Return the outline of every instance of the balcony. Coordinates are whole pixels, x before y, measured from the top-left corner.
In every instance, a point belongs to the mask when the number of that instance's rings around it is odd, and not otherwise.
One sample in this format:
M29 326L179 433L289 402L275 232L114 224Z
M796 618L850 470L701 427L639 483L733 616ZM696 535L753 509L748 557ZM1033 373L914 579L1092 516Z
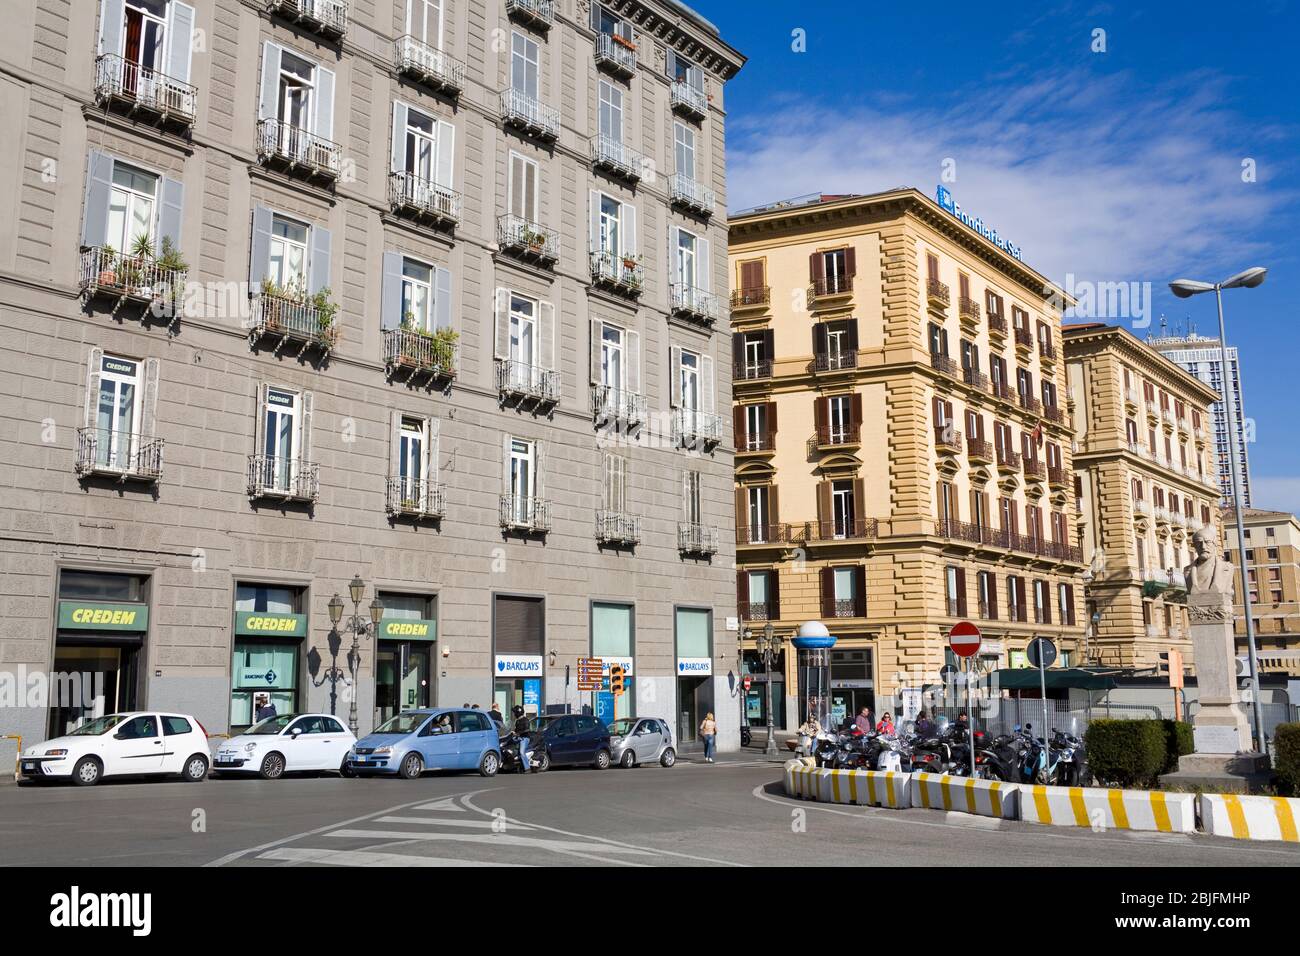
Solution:
M853 288L853 277L848 275L834 275L817 279L807 287L807 300L809 309L827 308L837 304L842 304L846 300L851 297Z
M967 437L967 457L973 463L991 464L995 461L993 447L991 443L981 438Z
M990 391L990 382L987 376L983 374L975 367L963 369L962 377L962 381L968 386L982 393L988 394Z
M1150 517L1153 513L1152 505L1147 501L1143 499L1134 499L1132 505L1135 516L1143 516Z
M641 257L637 255L622 255L608 251L597 251L589 253L592 284L631 297L638 297L642 292L644 273Z
M247 493L251 499L268 498L312 503L317 500L319 493L318 465L314 462L277 456L253 455L248 458Z
M730 299L730 306L733 313L751 311L766 311L770 304L770 287L765 286L745 289L738 289L731 292Z
M386 497L386 511L391 516L417 519L441 519L445 514L445 489L442 483L422 478L391 476L387 478Z
M440 336L436 333L427 333L413 329L402 328L383 331L384 357L387 376L391 379L401 373L409 380L426 379L431 382L452 380L456 377L458 362L458 343L454 340Z
M995 340L1004 341L1007 334L1007 323L1005 318L1002 314L996 313L989 313L987 319L989 334L991 340Z
M1023 458L1023 472L1026 479L1041 481L1045 478L1046 471L1044 463L1039 460L1031 458Z
M595 536L598 543L618 547L633 547L641 542L641 517L617 511L600 510L596 513Z
M1163 427L1165 431L1171 433L1174 429L1176 420L1172 409L1166 407L1161 409L1161 418Z
M1159 409L1155 401L1149 400L1145 402L1145 411L1148 422L1153 425L1158 424L1160 418Z
M1034 338L1029 329L1018 327L1014 329L1014 341L1015 345L1018 350L1027 351L1032 350L1034 346Z
M791 527L787 522L774 524L753 526L739 525L736 529L736 544L740 546L763 545L783 545L791 542Z
M187 128L194 123L197 105L197 87L142 66L115 54L103 54L96 59L94 94L99 104L124 110L128 115L144 115L161 124Z
M1142 579L1142 592L1145 597L1158 597L1162 596L1169 600L1181 603L1185 598L1187 589L1185 577L1182 571L1173 569L1163 570L1157 568L1140 570L1139 574Z
M736 447L737 456L746 454L761 455L772 454L775 450L775 434L770 432L758 434L745 434L742 440L738 441Z
M993 529L987 529L977 524L964 522L952 519L939 519L936 526L936 533L943 538L977 544L988 543L997 543L988 540L988 533Z
M594 50L594 60L597 66L607 70L615 75L626 78L634 75L637 67L637 45L634 38L630 40L621 36L601 33L597 35Z
M388 197L390 205L394 212L430 222L437 225L454 226L460 223L462 211L462 197L460 193L409 172L394 172L389 175Z
M266 0L266 7L269 11L278 13L312 31L337 40L346 34L348 22L348 0Z
M804 523L802 540L806 543L831 543L839 541L850 541L873 540L878 537L878 520L874 518L864 518L854 519L837 518L833 519L808 521Z
M506 0L506 15L518 20L543 31L549 30L555 20L555 7L554 0Z
M1040 357L1040 361L1045 364L1050 364L1055 362L1057 358L1057 348L1051 343L1043 340L1039 340L1038 345L1038 353Z
M1131 440L1128 444L1128 450L1133 454L1141 458L1145 459L1149 457L1147 450L1141 442Z
M839 371L857 368L857 351L850 349L834 352L815 352L812 364L812 372L817 373Z
M640 181L649 163L648 157L624 143L607 135L599 135L590 141L591 162L594 169L601 169L632 184Z
M613 424L630 428L644 423L647 415L647 404L645 396L627 390L601 385L591 387L591 398L593 418L596 424Z
M1042 411L1042 417L1051 422L1058 424L1064 424L1066 417L1064 410L1056 405L1044 405Z
M1020 407L1035 416L1042 417L1043 413L1043 407L1041 401L1025 393L1021 393L1018 397Z
M500 93L500 111L505 124L518 128L540 140L549 142L558 139L560 131L560 116L559 111L519 91L507 88Z
M559 236L557 231L512 214L506 214L498 217L497 226L497 245L503 250L548 268L559 260Z
M772 361L768 359L760 359L756 360L747 360L744 364L734 367L733 374L736 381L750 381L770 378L772 374Z
M672 438L675 446L691 448L702 445L706 448L721 443L722 433L722 419L719 415L688 408L678 408L673 411L672 422Z
M779 608L771 602L743 602L738 605L739 615L743 621L766 621L779 619Z
M1193 431L1195 442L1200 447L1204 447L1208 439L1208 433L1204 426L1196 426Z
M702 120L707 116L708 104L708 98L704 91L696 89L685 81L677 80L671 84L670 97L670 107L673 111L683 113L698 120Z
M860 426L838 425L823 425L817 427L814 433L808 440L808 451L809 455L821 452L840 450L858 447L861 443Z
M1136 388L1129 387L1124 390L1124 400L1126 405L1131 411L1136 411L1140 404L1139 394Z
M313 349L327 356L333 349L339 336L333 309L320 306L311 298L264 289L252 297L250 323L248 334L250 347L260 347L265 340L273 343L273 354L279 354L282 350L295 344L299 346L298 357Z
M551 529L550 506L549 500L537 497L511 494L502 494L499 498L499 520L503 533L530 534L545 534Z
M503 402L508 398L523 401L530 401L540 405L552 405L559 402L561 391L560 372L512 360L497 359L496 364L496 386Z
M927 303L929 307L941 312L946 312L950 304L950 290L948 285L936 279L928 279L926 285L926 291Z
M710 217L717 203L713 188L681 174L674 174L669 181L669 201L680 208L697 213L701 216Z
M994 398L1004 403L1011 404L1014 400L1010 387L1007 383L1000 381L991 381L991 392Z
M854 599L837 599L833 600L833 605L830 609L832 618L862 618L866 616L865 612Z
M394 68L399 74L407 76L429 88L455 97L459 95L465 87L467 71L466 64L427 44L410 35L404 35L394 41Z
M1021 454L1010 450L998 447L996 451L997 466L1000 471L1007 474L1011 474L1020 473L1022 466L1022 458Z
M137 482L149 484L156 483L161 477L164 441L138 433L128 433L93 427L82 427L77 430L78 445L75 469L77 476L82 479L94 476L110 477L120 483Z
M958 314L960 323L973 328L978 326L980 319L981 307L975 300L967 296L960 296L958 300Z
M956 455L961 453L963 441L963 437L961 432L953 428L950 424L934 426L933 430L936 449L942 454Z
M163 313L174 316L182 303L187 276L187 271L167 268L153 257L124 255L107 246L86 248L80 255L80 290L89 297L95 297L114 302L114 311L128 300L153 307L156 302Z
M951 378L959 380L962 378L962 371L959 365L947 355L937 352L931 352L930 359L931 365L933 369Z
M719 546L719 536L717 527L703 525L695 523L678 523L678 549L680 554L707 557L717 553Z
M341 148L338 144L276 119L263 119L258 122L257 153L259 161L269 165L284 167L290 172L306 175L310 178L318 177L332 182L338 179L341 165Z
M711 327L724 316L721 301L717 295L699 288L679 283L670 284L669 295L670 310L676 316Z
M1047 471L1048 483L1050 487L1061 489L1069 487L1069 474L1062 466L1048 466Z

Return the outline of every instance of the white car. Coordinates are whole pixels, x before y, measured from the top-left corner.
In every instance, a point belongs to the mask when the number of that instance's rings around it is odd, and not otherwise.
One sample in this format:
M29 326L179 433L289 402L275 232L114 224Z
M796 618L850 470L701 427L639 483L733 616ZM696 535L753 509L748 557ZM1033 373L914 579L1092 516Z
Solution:
M287 772L308 771L337 771L346 776L353 776L347 765L348 756L357 739L336 717L326 714L290 714L267 718L255 724L242 734L220 744L215 755L213 771L217 773L256 773L265 779L277 779Z
M206 779L210 758L206 732L193 716L153 712L129 712L96 718L68 734L27 748L20 757L19 772L24 780L71 778L77 785L94 785L107 776L179 774L185 781L198 782Z

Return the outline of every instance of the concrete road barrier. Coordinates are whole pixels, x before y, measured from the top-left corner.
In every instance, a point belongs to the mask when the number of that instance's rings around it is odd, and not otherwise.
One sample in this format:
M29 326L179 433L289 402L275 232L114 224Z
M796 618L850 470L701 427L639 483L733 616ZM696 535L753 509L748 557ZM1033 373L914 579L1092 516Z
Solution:
M1143 791L1034 785L1021 787L1021 820L1048 825L1086 827L1099 830L1111 829L1190 833L1196 831L1195 795L1160 791Z
M821 782L818 775L823 772L814 767L806 765L799 759L794 759L786 762L784 766L785 788L787 795L801 797L805 799L818 799Z
M909 774L889 771L843 770L829 770L824 780L824 797L835 803L885 807L896 809L907 808L911 805L910 801Z
M1264 796L1252 796L1228 794L1201 794L1198 799L1203 830L1208 834L1253 840L1280 841L1294 843L1300 842L1296 825L1300 818L1300 799Z
M912 806L961 812L1004 819L1015 819L1018 811L1018 795L1019 785L996 781L921 772L910 774Z

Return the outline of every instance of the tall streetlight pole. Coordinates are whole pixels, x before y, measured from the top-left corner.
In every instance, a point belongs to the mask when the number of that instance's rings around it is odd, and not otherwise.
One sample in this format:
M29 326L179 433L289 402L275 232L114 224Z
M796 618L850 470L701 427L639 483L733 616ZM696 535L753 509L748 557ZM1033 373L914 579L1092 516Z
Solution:
M763 635L756 641L764 661L766 679L767 721L767 740L764 754L769 758L775 758L779 756L774 736L771 670L772 662L779 652L783 642L781 637L776 635L772 624L769 620L764 626Z
M349 727L354 735L358 733L357 683L360 660L360 638L364 636L368 639L372 633L376 633L383 616L384 605L376 596L369 605L370 622L363 621L359 613L360 604L364 596L365 585L357 573L349 584L350 597L353 605L353 612L344 630L352 633L353 639L348 659L351 676L351 699L349 715ZM335 630L343 618L344 603L336 591L328 604L330 619Z
M1235 391L1228 361L1224 315L1221 293L1223 289L1242 287L1247 288L1257 287L1265 280L1266 268L1253 267L1215 284L1186 279L1175 280L1169 284L1174 295L1180 298L1211 291L1215 292L1218 313L1220 356L1228 436L1228 445L1233 503L1241 563L1242 597L1252 693L1252 711L1257 749L1263 753L1265 746L1260 693L1259 674L1246 559L1244 517L1237 455L1238 451L1238 437L1236 431Z

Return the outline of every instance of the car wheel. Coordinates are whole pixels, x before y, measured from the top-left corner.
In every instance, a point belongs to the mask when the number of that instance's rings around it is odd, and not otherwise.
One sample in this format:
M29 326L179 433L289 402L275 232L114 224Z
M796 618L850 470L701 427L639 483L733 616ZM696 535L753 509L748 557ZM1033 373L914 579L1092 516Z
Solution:
M635 754L630 750L624 752L620 760L620 766L624 768L633 768L636 764Z
M598 769L604 770L609 768L611 764L611 757L609 751L605 749L601 749L596 752L594 766Z
M500 767L500 762L498 754L494 751L489 751L483 755L480 762L479 769L480 776L491 777L496 775Z
M405 779L411 780L419 778L424 769L420 755L413 753L408 753L400 765L399 772L400 776Z
M284 757L277 752L273 752L266 755L260 767L259 772L260 776L264 779L270 780L279 779L283 774L286 766Z
M344 755L339 771L342 777L351 779L357 777L357 773L352 767L348 756Z
M77 763L72 774L72 778L78 786L90 786L99 783L102 775L102 768L98 760L92 757L85 757Z
M200 754L194 754L187 759L182 774L182 779L187 782L201 782L206 778L208 770L208 760Z
M665 749L660 758L661 767L673 767L676 761L676 757L675 750L670 747Z
M551 763L549 753L545 751L541 751L530 761L530 769L534 772L545 772L550 769Z

